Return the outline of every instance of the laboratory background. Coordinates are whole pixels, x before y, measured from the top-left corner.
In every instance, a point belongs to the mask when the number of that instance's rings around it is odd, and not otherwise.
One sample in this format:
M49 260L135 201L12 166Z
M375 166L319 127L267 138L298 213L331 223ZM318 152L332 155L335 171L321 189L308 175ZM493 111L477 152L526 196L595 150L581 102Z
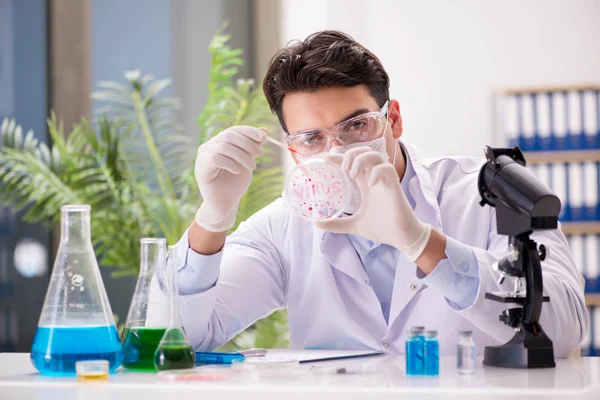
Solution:
M139 237L164 237L173 245L190 223L201 201L193 180L193 163L197 146L230 125L248 124L280 130L262 95L261 82L272 54L288 42L328 28L347 32L379 57L391 78L391 96L399 100L404 124L403 139L419 147L425 157L457 155L483 158L483 146L521 146L534 173L562 199L562 226L584 279L592 326L582 347L582 355L600 355L600 0L422 0L0 0L0 352L30 352L58 246L60 206L85 197L92 206L92 237L112 311L121 330L129 308L139 270ZM265 156L239 209L238 223L281 195L284 173L293 164L290 155L273 149ZM286 347L288 339L285 311L258 322L223 347L227 349ZM64 166L84 164L86 153L104 160L94 169L66 174ZM118 153L128 161L126 166L115 164L113 156ZM125 170L135 181L119 175Z

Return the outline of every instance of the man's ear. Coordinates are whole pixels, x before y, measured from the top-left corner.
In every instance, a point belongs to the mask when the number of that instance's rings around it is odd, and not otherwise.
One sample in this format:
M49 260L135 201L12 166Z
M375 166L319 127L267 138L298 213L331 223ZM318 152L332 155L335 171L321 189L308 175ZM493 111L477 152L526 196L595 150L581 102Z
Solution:
M389 106L389 123L392 130L393 137L396 139L400 138L403 132L402 116L401 116L399 103L396 99L391 99Z

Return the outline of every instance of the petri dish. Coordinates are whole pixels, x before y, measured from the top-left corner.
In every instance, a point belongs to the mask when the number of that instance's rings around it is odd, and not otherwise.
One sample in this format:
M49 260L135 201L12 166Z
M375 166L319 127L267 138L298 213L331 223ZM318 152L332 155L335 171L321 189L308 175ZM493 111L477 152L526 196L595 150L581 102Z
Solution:
M99 381L108 380L109 370L109 362L106 360L86 360L84 361L77 361L75 366L76 370L77 380L82 381Z
M348 178L338 166L321 158L311 158L302 161L291 170L286 179L283 197L287 205L295 214L304 219L312 221L324 220L341 216L350 201L350 183Z

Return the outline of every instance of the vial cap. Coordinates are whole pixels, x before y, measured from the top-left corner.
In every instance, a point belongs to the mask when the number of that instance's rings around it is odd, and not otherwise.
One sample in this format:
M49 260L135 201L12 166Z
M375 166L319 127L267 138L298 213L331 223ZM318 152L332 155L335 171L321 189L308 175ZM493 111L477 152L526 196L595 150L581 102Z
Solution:
M472 335L472 331L460 331L459 334L459 336L464 337L471 337Z
M435 330L430 330L426 332L426 336L431 337L436 337L437 335L437 331Z

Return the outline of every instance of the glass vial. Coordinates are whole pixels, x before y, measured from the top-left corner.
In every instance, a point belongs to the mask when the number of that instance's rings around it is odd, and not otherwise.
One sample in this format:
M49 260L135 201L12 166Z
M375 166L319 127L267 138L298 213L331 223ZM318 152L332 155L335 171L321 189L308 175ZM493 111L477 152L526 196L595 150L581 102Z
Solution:
M129 310L126 323L123 343L124 351L124 359L123 366L128 369L138 371L155 371L154 354L168 326L168 316L165 315L163 320L150 322L147 317L151 281L155 274L166 274L166 239L158 238L142 238L140 242L141 262L139 276Z
M459 337L457 347L457 367L458 373L465 374L470 374L475 372L476 362L476 345L473 339L472 335L472 331L459 331Z
M413 327L410 331L408 338L405 345L406 357L406 373L411 376L424 375L424 327Z
M428 376L439 376L439 343L437 339L437 331L427 331L425 337L424 345L425 363L424 373Z
M195 353L182 327L180 320L178 302L179 298L178 287L178 277L177 273L179 264L176 251L174 246L169 246L169 252L167 260L167 286L169 294L169 324L158 346L154 355L154 365L157 370L187 369L195 367Z
M76 362L88 360L107 360L109 365L109 372L113 372L121 365L123 358L122 348L91 240L90 205L66 205L61 207L61 233L59 246L30 355L33 364L43 375L76 376Z

